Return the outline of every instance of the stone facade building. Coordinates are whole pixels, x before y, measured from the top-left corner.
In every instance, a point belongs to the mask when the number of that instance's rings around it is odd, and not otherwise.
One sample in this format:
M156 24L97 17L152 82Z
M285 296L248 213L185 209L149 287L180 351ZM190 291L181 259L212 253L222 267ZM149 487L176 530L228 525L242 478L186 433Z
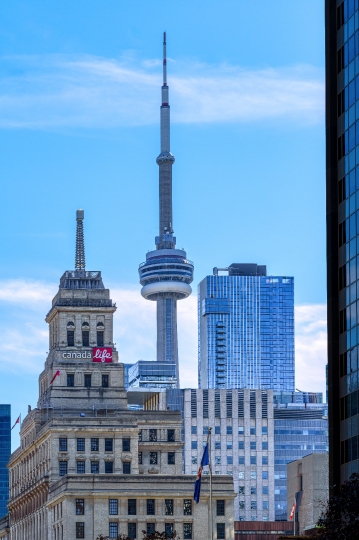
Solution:
M100 272L86 272L80 256L84 251L78 229L79 243L76 260L76 271L66 271L60 281L60 286L46 319L49 325L50 347L44 370L39 376L39 400L36 408L28 413L21 426L21 445L11 456L9 466L9 516L0 525L0 538L15 540L72 540L79 538L95 540L100 533L115 538L122 533L134 538L142 538L142 531L177 531L182 539L198 540L209 537L209 480L204 478L200 503L196 505L193 500L194 476L182 474L182 457L181 416L179 412L155 410L150 401L142 410L130 411L124 383L124 365L118 362L118 355L113 342L113 317L116 307L110 298L110 291L104 288ZM228 476L216 476L213 480L213 514L214 538L232 540L234 535L233 510L233 479ZM78 213L77 222L82 226L83 213Z

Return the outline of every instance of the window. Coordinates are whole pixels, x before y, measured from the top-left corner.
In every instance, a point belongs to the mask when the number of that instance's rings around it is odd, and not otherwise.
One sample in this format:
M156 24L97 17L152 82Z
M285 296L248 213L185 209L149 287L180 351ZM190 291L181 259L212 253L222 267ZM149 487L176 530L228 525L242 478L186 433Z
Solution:
M105 461L105 473L108 474L112 474L113 472L113 461Z
M227 450L232 450L233 446L232 441L227 441Z
M128 515L136 515L136 499L128 499Z
M244 495L245 493L245 486L239 486L238 489L238 494L240 495Z
M147 515L155 515L155 499L147 499Z
M183 536L184 540L191 539L192 539L192 523L184 523L183 526Z
M268 510L269 508L269 502L267 501L263 501L263 510Z
M84 474L85 472L85 461L78 461L76 462L77 470L77 474Z
M102 387L104 388L108 388L109 386L109 375L102 375Z
M173 499L165 499L165 515L173 515Z
M142 430L143 429L139 430L139 435L138 440L140 441L144 440L142 438L143 432L142 434Z
M217 500L216 503L217 512L217 516L224 516L225 514L225 501L223 500Z
M197 426L191 426L191 434L193 435L197 435Z
M157 429L150 429L149 432L149 441L152 442L157 442Z
M118 499L109 499L109 514L112 515L118 515Z
M152 465L156 465L157 463L157 452L150 452L150 464Z
M266 451L267 449L268 451L268 442L264 442L263 440L262 445L262 450Z
M268 433L268 428L266 426L262 426L262 435L267 435Z
M174 465L175 463L175 452L168 452L168 465Z
M256 471L251 471L250 474L250 478L254 480L255 478L256 480Z
M91 438L91 452L99 451L99 439L97 438Z
M142 452L139 452L138 455L138 463L141 464L142 464Z
M257 493L257 488L255 486L251 486L251 487L250 491L251 495L256 495Z
M147 523L146 525L146 529L147 535L150 535L155 533L155 523Z
M84 522L76 522L76 539L85 539Z
M85 374L84 377L84 386L89 388L90 386L91 388L91 374Z
M76 499L76 515L84 515L85 511L84 503L84 499Z
M104 347L104 331L97 331L97 347Z
M113 452L113 439L111 438L105 438L105 452Z
M243 450L244 450L244 441L239 441L238 444L238 449Z
M226 429L227 435L232 435L233 429L232 431L232 426L227 426L227 431Z
M216 435L220 435L221 431L220 433L220 426L215 426L215 433Z
M99 462L97 461L91 461L91 474L98 474L99 472Z
M267 486L262 486L262 494L264 495L268 495L269 493L269 487Z
M245 463L245 457L243 456L239 456L238 459L238 464L240 465L244 465Z
M232 465L233 463L233 456L227 456L227 465Z
M221 463L221 457L219 456L215 456L215 463L216 465L220 465Z
M245 508L245 501L240 501L239 504L239 508L240 510L244 510Z
M251 441L250 444L250 449L252 450L256 450L256 442Z
M268 465L268 456L262 456L262 465Z
M135 539L137 535L136 534L136 523L128 523L128 537L132 539Z
M74 345L74 331L72 330L67 330L67 344L69 347L73 347Z
M67 461L59 461L59 475L61 476L65 476L67 473Z
M256 456L250 456L250 464L252 465L256 465Z
M186 515L192 515L192 500L190 499L186 499L182 502L184 503L183 508L183 514Z
M74 387L74 374L67 374L67 387Z
M77 438L77 451L82 452L86 451L85 450L85 438Z
M256 435L256 429L255 427L251 427L250 430L250 435Z
M262 479L268 479L268 471L262 471Z
M67 438L59 438L59 451L67 451Z
M216 450L220 450L221 448L221 442L219 441L215 441L215 448Z
M123 462L123 474L130 474L131 472L131 463L129 462Z
M87 347L89 347L89 329L83 329L82 332L82 346Z
M238 429L238 434L240 435L244 435L244 428L243 426L239 426Z
M203 429L203 435L208 435L208 426L204 426Z
M130 452L130 438L123 438L122 441L122 451L125 452Z
M170 442L175 442L175 430L173 429L168 429L167 432L167 441Z
M225 540L225 524L223 523L218 523L216 524L217 532L217 539L220 540Z
M110 522L109 525L109 538L112 538L117 539L118 537L118 523L116 522Z
M165 532L167 536L172 537L173 535L173 523L165 523Z
M256 510L257 508L257 501L251 501L251 510Z
M191 441L191 449L195 450L196 448L197 450L197 441Z

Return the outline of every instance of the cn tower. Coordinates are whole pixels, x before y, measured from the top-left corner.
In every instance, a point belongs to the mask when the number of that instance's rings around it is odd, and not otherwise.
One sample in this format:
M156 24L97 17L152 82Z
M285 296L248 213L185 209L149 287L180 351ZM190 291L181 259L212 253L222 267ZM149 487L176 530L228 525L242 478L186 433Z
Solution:
M177 328L177 301L188 297L192 291L190 284L193 280L193 263L187 260L186 251L176 249L176 239L173 228L172 201L172 167L175 159L170 150L170 120L169 89L167 84L166 33L164 33L163 50L163 70L162 103L160 110L160 135L161 151L156 160L159 167L159 235L155 239L156 249L147 253L145 262L140 265L139 270L140 282L142 286L141 294L144 298L157 302L157 361L175 364L177 385L179 389L178 347Z

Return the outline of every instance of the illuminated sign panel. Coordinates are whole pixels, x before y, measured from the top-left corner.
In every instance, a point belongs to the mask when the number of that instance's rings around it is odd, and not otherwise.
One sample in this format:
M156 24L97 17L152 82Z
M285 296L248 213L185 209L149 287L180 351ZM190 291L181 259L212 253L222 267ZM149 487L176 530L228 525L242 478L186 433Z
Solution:
M93 362L111 363L112 361L112 348L102 348L96 347L98 348L93 348Z

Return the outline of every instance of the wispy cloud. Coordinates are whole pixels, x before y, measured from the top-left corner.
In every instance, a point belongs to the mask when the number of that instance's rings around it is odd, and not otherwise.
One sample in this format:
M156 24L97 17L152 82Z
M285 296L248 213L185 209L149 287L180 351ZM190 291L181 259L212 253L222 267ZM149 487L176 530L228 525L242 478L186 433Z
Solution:
M158 121L159 89L161 82L161 71L156 60L136 61L137 67L128 58L119 60L90 56L49 56L9 57L0 59L0 127L42 129L53 127L107 127L151 124ZM175 105L171 111L174 122L195 123L225 122L232 123L278 118L300 122L316 122L323 120L324 98L323 73L310 66L296 66L291 68L250 70L226 65L213 66L191 62L172 62L170 82L171 100Z

